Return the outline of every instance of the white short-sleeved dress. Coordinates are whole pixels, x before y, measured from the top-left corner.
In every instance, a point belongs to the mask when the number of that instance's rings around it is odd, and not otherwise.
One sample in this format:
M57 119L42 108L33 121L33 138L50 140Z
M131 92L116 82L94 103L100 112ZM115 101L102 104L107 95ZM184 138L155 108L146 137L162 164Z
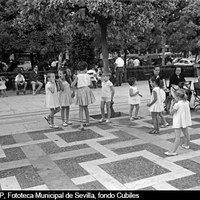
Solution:
M161 89L159 87L155 87L152 91L151 99L151 103L153 100L153 92L154 90L157 94L157 100L149 109L150 112L160 112L164 111L164 108L163 103L161 97Z
M50 82L48 82L45 87L46 97L46 106L47 108L56 109L54 108L60 107L59 99L57 89L56 84L54 84ZM50 88L52 88L50 87L54 88L54 93L53 93L48 89Z
M73 102L73 100L71 96L71 91L69 83L66 81L62 81L63 87L64 87L64 91L60 91L59 94L59 98L60 106L63 107L70 106Z
M0 90L5 90L7 88L5 84L7 82L3 81L0 81Z
M189 101L187 101L181 100L174 104L173 109L176 109L177 111L178 112L174 113L173 118L173 126L171 127L176 128L185 128L192 125L191 115L190 110Z
M128 96L128 103L131 105L135 105L140 104L141 100L140 102L140 98L139 94L135 95L136 96L131 97L129 93ZM138 88L135 86L130 86L129 91L132 89L134 94L135 93L138 91Z

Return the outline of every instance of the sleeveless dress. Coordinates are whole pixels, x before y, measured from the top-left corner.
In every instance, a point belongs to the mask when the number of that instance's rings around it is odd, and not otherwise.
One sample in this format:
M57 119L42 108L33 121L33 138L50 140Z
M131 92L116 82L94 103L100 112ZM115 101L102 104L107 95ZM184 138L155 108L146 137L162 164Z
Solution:
M52 109L56 109L54 108L60 107L60 105L58 95L56 84L52 84L51 82L48 82L45 87L46 97L46 107ZM50 87L54 87L54 93L52 93L49 89Z
M73 100L71 96L71 91L69 83L66 81L62 81L63 87L64 87L64 91L60 91L59 94L59 99L61 108L62 107L70 106L73 102Z
M132 97L131 97L128 93L128 103L131 105L135 105L140 104L140 97L138 93L137 95ZM130 86L129 90L132 89L134 94L135 93L138 91L138 88L135 86Z

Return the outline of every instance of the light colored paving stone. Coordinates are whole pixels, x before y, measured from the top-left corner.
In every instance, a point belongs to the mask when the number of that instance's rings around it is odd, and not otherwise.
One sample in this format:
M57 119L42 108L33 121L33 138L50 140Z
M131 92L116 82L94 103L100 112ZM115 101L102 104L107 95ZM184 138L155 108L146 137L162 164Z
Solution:
M75 157L87 155L90 156L88 155L96 153L98 152L94 149L92 148L86 148L78 150L77 150L66 152L57 153L49 155L50 158L55 161L58 160L59 160Z
M45 185L34 186L36 187L31 187L23 189L23 190L27 191L26 190L30 191L28 190L33 191L39 190L43 191L47 190L48 192L49 188L46 186L48 185L43 184Z
M192 140L192 143L194 143L198 145L200 145L200 139L195 139L197 140Z
M96 180L93 176L89 175L84 176L75 178L73 178L71 179L75 185L79 185L91 182L96 181Z
M0 146L0 158L2 158L6 157L1 145Z
M13 135L13 137L17 143L24 143L32 141L32 140L28 135L24 133L25 134L17 134Z
M5 170L18 168L20 167L29 166L30 164L29 160L27 159L23 159L21 160L20 160L9 162L0 163L0 169L1 171Z
M175 187L174 187L171 185L165 182L161 182L161 183L153 185L153 187L157 190L166 190L164 191L168 190L172 191L173 190L179 190Z
M9 177L0 179L0 185L3 191L4 190L21 190L21 188L15 176L13 176Z

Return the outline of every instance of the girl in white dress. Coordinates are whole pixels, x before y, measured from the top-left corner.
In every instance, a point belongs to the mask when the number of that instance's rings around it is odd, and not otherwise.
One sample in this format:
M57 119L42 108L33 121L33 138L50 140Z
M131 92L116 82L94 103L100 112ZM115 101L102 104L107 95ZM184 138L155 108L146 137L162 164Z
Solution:
M67 126L72 124L73 123L69 122L69 116L70 106L73 102L72 95L73 97L73 91L72 93L70 86L71 88L71 83L69 77L68 78L66 70L59 70L58 73L58 75L63 86L63 88L59 93L59 98L61 109L61 116L63 124L64 127L68 127Z
M7 89L6 85L6 81L9 81L3 76L1 76L0 79L0 96L1 94L3 98L3 96L7 97L6 90Z
M54 124L54 115L60 111L60 106L59 102L57 89L55 81L55 75L54 73L50 73L48 74L47 75L47 83L45 87L46 101L46 107L50 109L50 115L46 117L45 118L49 124L51 128L58 128L58 126Z
M79 62L77 67L79 71L78 75L76 76L74 81L73 81L72 85L73 89L76 85L77 89L75 103L77 105L79 105L79 116L81 124L79 128L80 130L84 130L84 125L89 125L89 114L88 105L94 103L95 99L95 98L90 88L92 85L91 80L89 74L87 74L87 68L88 66L86 62L82 61L83 62ZM85 111L86 120L86 124L83 123L83 111Z
M187 96L184 89L178 89L178 90L174 92L174 94L175 100L172 101L170 109L170 112L173 116L173 126L175 133L175 138L174 145L171 151L169 152L165 152L166 155L171 156L177 155L177 153L176 152L180 144L181 131L184 135L184 139L185 141L183 145L182 143L182 147L186 149L189 149L190 136L188 132L188 127L192 125L191 115L190 110L189 101L187 100Z
M148 133L153 134L158 134L159 132L159 117L160 113L164 111L164 106L162 100L162 89L158 86L160 86L160 79L156 79L156 77L154 76L150 78L150 83L153 89L152 92L150 103L147 104L152 115L153 125L153 130L152 130Z
M140 96L139 91L137 87L137 81L135 77L133 77L129 79L128 82L130 86L129 91L128 98L128 102L130 106L129 114L130 116L130 121L131 121L135 119L140 119L140 117L138 115L139 110L140 106L140 101L141 103L140 99L141 95ZM132 117L133 110L135 106L135 115L136 116Z

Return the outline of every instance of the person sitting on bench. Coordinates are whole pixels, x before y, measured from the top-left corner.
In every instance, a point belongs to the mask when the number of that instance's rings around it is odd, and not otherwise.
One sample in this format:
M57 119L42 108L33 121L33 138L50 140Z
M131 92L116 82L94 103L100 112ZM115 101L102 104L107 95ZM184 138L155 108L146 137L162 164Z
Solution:
M15 86L17 95L19 95L19 91L21 90L18 90L23 88L23 93L26 94L27 81L26 83L24 76L20 73L22 72L18 72L18 74L15 78Z

